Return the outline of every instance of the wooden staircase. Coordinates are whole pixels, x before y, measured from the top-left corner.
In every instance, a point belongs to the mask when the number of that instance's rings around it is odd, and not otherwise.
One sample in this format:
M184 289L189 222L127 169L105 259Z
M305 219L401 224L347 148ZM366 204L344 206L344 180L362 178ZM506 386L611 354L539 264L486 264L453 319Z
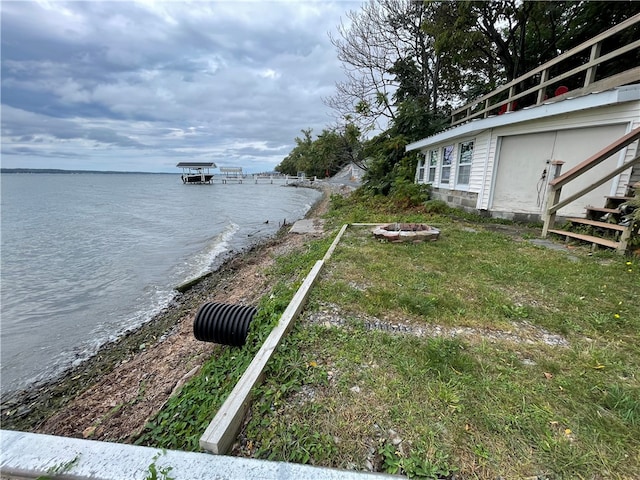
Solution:
M593 251L600 246L614 249L620 253L625 253L628 247L630 238L633 233L633 221L628 225L620 225L624 215L620 209L621 205L632 199L633 188L629 187L629 196L607 196L603 207L586 206L586 218L567 218L568 224L564 226L571 229L582 227L589 233L583 233L570 230L556 229L548 229L549 233L564 236L567 243L571 238L587 243L591 243Z

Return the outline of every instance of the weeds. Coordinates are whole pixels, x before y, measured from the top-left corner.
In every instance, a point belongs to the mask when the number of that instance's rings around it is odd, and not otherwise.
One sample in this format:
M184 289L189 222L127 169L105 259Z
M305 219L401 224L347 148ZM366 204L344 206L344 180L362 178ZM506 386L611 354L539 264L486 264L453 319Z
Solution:
M145 478L145 480L174 480L174 478L169 476L170 471L174 468L170 466L166 467L157 467L156 462L165 452L160 452L153 457L152 462L148 467L148 474Z
M537 476L548 478L634 478L640 468L637 446L640 442L640 276L634 262L613 255L574 250L571 255L539 247L478 222L470 229L467 216L442 210L436 202L401 213L386 202L369 205L335 197L331 222L419 221L437 226L443 232L437 242L397 245L377 242L366 228L350 227L311 293L305 318L321 312L335 316L340 322L298 321L272 357L263 384L257 390L238 448L241 454L257 458L292 461L332 467L402 473L413 478L517 478ZM223 397L211 399L234 382L234 375L253 353L228 349L212 360L190 389L169 404L193 402L194 410L168 407L150 425L146 439L150 443L201 433ZM328 246L331 239L311 242L302 251L279 260L271 275L284 279L259 309L265 312L264 326L256 325L255 343L265 337L271 321L283 310L301 277ZM426 326L433 337L369 329L370 319L386 325ZM170 426L193 421L188 434ZM465 333L465 329L493 333L485 338ZM546 342L547 335L562 338L562 343Z
M605 476L632 478L640 463L633 450L640 441L638 424L640 353L637 340L640 323L640 282L634 267L619 257L573 253L579 260L476 226L471 230L438 214L434 218L443 232L437 243L395 245L376 242L365 228L349 228L310 297L309 313L331 306L343 319L341 328L299 322L288 338L286 348L278 351L251 413L251 419L244 433L251 448L243 447L244 454L264 458L302 461L334 467L378 470L420 478L476 477L481 478L543 476L559 478ZM518 332L525 341L473 338L426 338L368 330L360 317L398 324L474 327L486 331ZM543 343L544 331L566 337L570 347ZM385 432L397 430L403 442L392 443ZM283 387L282 371L296 372ZM305 364L318 362L311 375Z
M258 311L251 323L246 343L240 348L221 346L214 355L202 368L199 374L186 383L178 395L170 398L165 407L150 420L134 444L192 451L200 451L199 439L216 412L229 394L286 308L294 294L297 286L317 257L317 250L321 248L320 242L305 253L279 260L271 273L279 278L270 295L263 297L258 306Z
M80 459L80 455L76 455L73 459L63 463L55 465L47 470L47 475L43 476L39 476L36 480L48 480L67 473L71 471L73 467L77 465Z

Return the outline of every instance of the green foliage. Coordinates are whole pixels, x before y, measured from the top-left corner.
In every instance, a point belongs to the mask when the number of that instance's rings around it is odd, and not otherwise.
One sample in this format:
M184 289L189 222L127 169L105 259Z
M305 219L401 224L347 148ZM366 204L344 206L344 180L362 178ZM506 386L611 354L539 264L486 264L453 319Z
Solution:
M450 118L446 116L446 110L434 111L419 98L407 98L398 104L395 118L389 133L392 135L403 135L410 143L432 135L445 129L449 125Z
M312 136L312 129L302 130L304 137L295 139L296 145L292 151L282 161L275 169L279 172L284 174L295 175L299 172L305 172L307 176L323 178L334 175L344 166L351 162L360 162L362 149L359 129L351 123L347 123L343 129L326 129L313 141Z
M302 425L289 422L286 414L274 419L272 416L274 412L284 412L286 404L306 386L327 385L327 372L314 361L306 360L300 350L294 347L290 338L285 338L281 346L268 365L266 375L278 380L267 382L258 388L256 393L258 398L253 407L254 414L247 427L247 437L254 439L254 455L265 459L303 463L326 463L336 454L337 446L330 435L318 432L310 425Z
M625 203L630 206L635 207L635 210L631 213L631 217L634 222L640 222L640 185L635 191L634 195L632 199Z
M449 456L436 449L433 460L429 458L429 454L424 447L415 448L408 456L404 456L392 443L386 442L378 448L378 453L382 459L382 470L387 473L394 474L404 473L408 478L415 479L429 479L436 480L444 478L449 478L458 469L448 464L448 457Z
M66 462L61 463L47 469L47 475L37 477L36 480L48 480L62 476L66 474L72 470L76 466L80 459L80 455L76 455L74 458Z
M257 307L258 311L251 323L245 345L240 347L219 346L209 361L203 365L201 371L186 384L178 394L170 398L164 407L147 424L135 443L154 447L192 451L200 451L199 440L212 418L212 412L216 412L225 400L260 348L290 302L303 278L311 268L314 262L322 257L328 246L329 240L312 243L306 251L278 258L268 274L278 277L270 294L262 297Z
M166 467L157 467L156 462L161 456L165 452L159 452L153 457L152 462L148 467L148 474L145 478L145 480L174 480L174 477L170 477L169 474L174 468L170 466Z
M413 186L418 157L417 152L406 152L405 148L408 143L433 134L445 128L446 122L443 116L432 112L420 99L408 97L411 91L410 87L403 95L404 100L399 104L394 121L388 131L375 137L366 143L364 147L364 152L368 159L366 173L364 177L364 188L371 196L382 195L389 195L403 207L416 206L428 200L429 187Z
M430 200L425 202L424 206L425 210L425 213L436 214L445 214L450 213L453 209L445 202L441 200Z

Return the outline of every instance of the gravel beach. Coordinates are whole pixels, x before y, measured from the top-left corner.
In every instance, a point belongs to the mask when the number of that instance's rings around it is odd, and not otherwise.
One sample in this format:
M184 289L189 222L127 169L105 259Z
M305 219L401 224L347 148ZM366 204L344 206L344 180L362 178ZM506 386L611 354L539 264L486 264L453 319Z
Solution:
M176 298L166 309L145 325L112 343L103 346L97 354L54 381L34 386L9 398L3 398L1 408L2 428L73 437L107 441L130 442L139 434L145 424L188 379L194 375L219 345L197 341L192 334L192 324L195 313L201 304L211 302L255 305L270 288L270 282L264 273L277 257L302 246L306 236L289 232L290 226L284 226L275 237L229 259L213 273ZM322 183L323 196L307 214L305 218L314 218L326 212L331 192L349 192L351 188L344 185Z

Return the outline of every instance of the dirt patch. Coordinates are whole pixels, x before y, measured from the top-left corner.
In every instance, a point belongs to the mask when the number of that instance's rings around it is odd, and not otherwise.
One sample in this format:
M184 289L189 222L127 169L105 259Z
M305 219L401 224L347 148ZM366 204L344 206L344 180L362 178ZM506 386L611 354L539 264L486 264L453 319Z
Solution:
M204 302L218 302L254 305L272 287L264 272L280 256L301 247L305 241L304 236L289 233L286 227L274 238L228 261L214 273L183 294L179 295L173 303L150 322L115 342L104 346L96 355L53 382L31 388L3 401L1 414L3 428L16 429L63 436L125 442L131 441L142 429L149 418L155 414L188 378L196 374L203 364L221 346L197 341L192 334L192 322L198 307ZM306 216L322 215L328 207L330 190L325 189L323 196Z
M556 347L569 347L569 342L562 336L553 334L524 320L510 322L512 327L508 330L481 328L447 326L435 324L416 323L408 319L398 318L393 322L383 319L362 314L355 316L351 313L342 312L337 305L329 304L324 304L320 310L304 316L306 322L323 325L327 328L337 327L350 328L350 323L354 318L362 322L366 330L379 330L394 334L433 338L453 338L460 337L472 342L486 340L492 342L501 341L532 345L540 343Z

